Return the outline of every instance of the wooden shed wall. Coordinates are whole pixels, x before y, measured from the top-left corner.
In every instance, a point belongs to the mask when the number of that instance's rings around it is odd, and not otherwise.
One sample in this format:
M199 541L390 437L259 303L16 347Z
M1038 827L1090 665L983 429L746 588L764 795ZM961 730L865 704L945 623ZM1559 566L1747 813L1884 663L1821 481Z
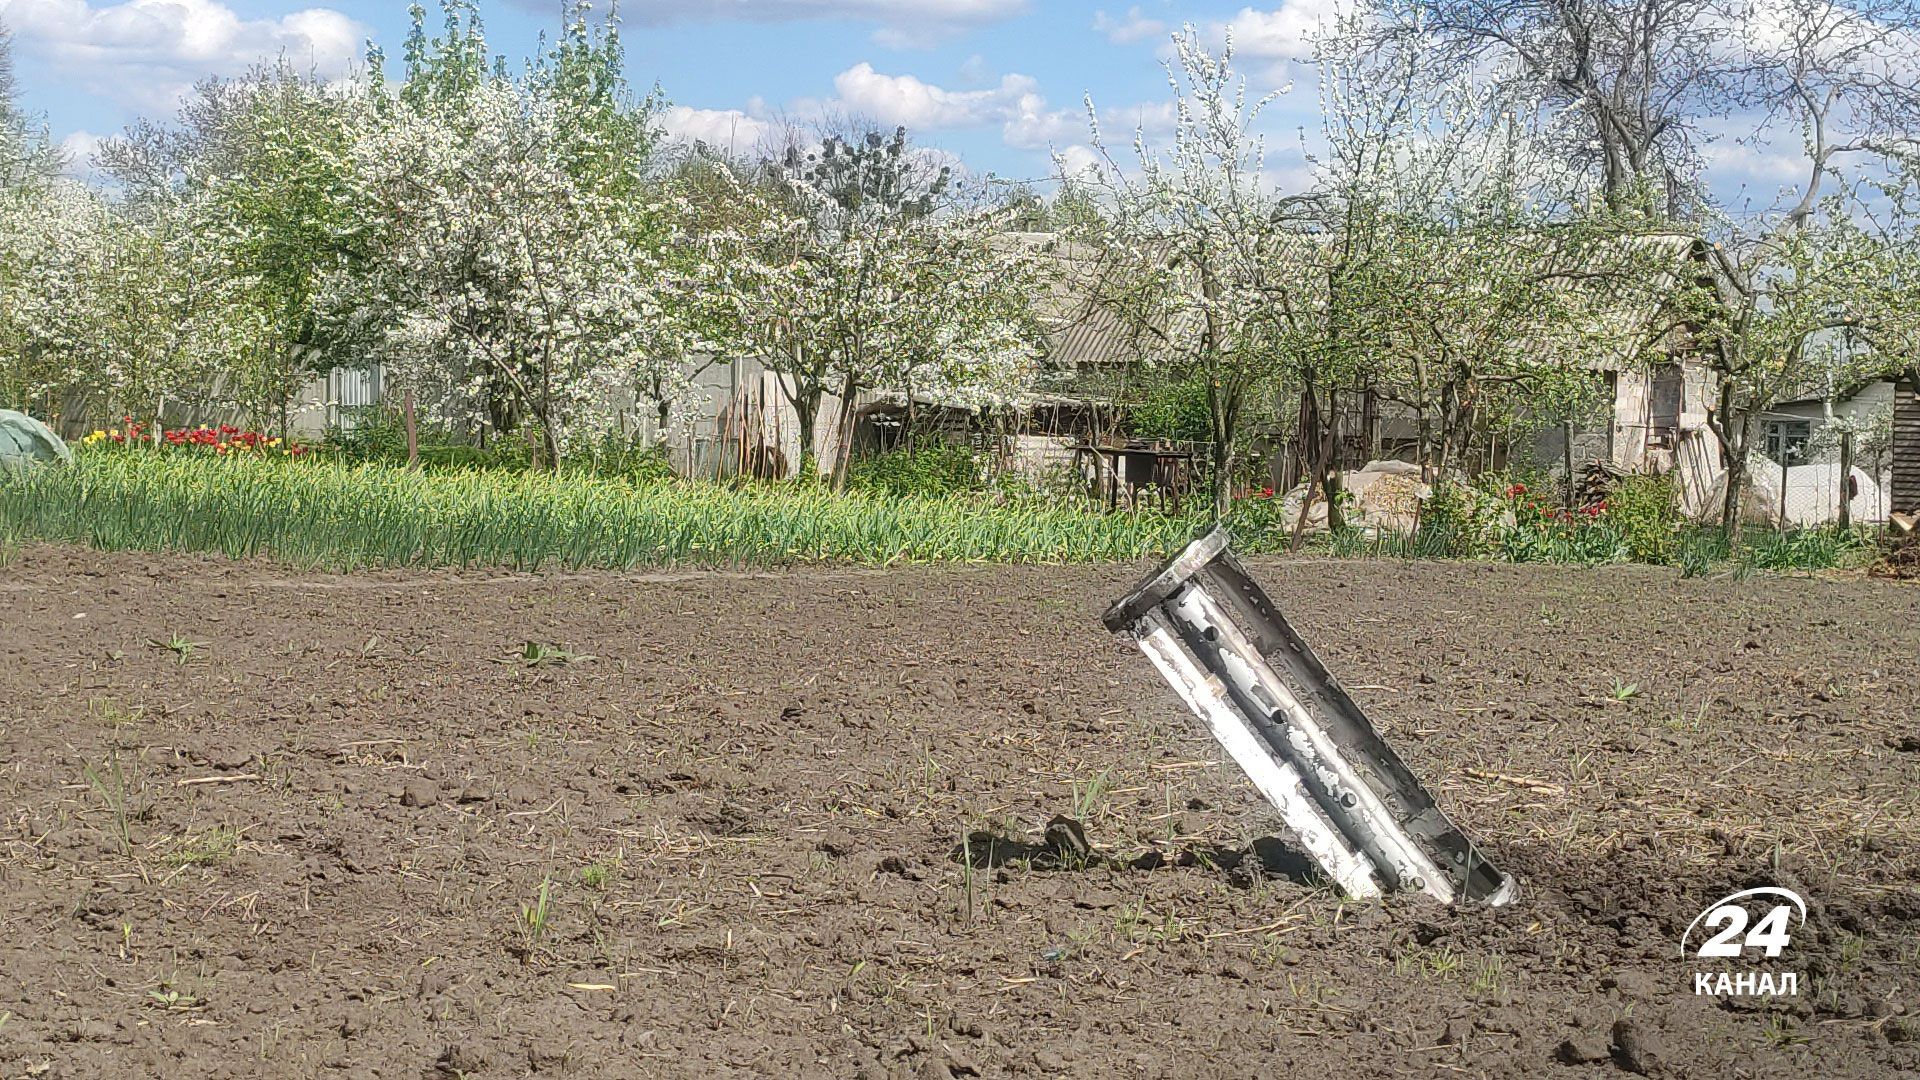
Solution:
M1920 511L1920 385L1908 380L1898 387L1895 398L1891 490L1891 510L1913 514Z

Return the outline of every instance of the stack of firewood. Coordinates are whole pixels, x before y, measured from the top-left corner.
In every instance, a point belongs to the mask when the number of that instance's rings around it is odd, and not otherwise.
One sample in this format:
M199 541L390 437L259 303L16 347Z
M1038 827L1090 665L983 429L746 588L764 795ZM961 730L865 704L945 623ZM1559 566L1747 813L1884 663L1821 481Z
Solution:
M1608 498L1619 481L1624 478L1626 472L1605 461L1595 460L1588 464L1583 474L1576 480L1573 490L1573 504L1582 506L1596 504Z

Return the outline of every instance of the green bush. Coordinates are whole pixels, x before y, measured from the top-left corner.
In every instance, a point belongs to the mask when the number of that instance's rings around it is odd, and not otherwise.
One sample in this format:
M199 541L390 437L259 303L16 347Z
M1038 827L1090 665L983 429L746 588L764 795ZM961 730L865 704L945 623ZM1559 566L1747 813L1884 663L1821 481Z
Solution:
M534 424L508 435L493 434L482 446L474 438L432 423L421 423L415 435L422 469L459 471L478 470L524 471L534 468L538 428ZM643 482L660 482L675 477L662 445L610 433L569 450L559 471ZM404 421L398 412L385 405L374 405L353 410L352 424L335 427L327 433L325 450L350 462L405 464L407 457Z
M666 482L676 478L666 447L658 442L645 442L610 434L599 442L569 455L563 464L562 471L608 478L618 478L641 484Z
M1292 523L1286 519L1283 507L1284 499L1270 489L1264 489L1259 493L1235 501L1226 520L1239 546L1246 551L1275 551L1284 549L1290 540Z
M1473 531L1475 524L1473 509L1475 494L1465 483L1443 482L1435 485L1429 498L1422 503L1419 514L1420 527L1458 535Z
M1738 553L1738 562L1743 566L1763 570L1812 570L1833 569L1865 558L1873 549L1873 541L1869 535L1859 530L1830 527L1815 527L1781 532L1749 530L1742 534L1742 545Z
M1680 523L1676 488L1670 476L1632 475L1621 479L1602 505L1606 524L1615 531L1626 548L1627 557L1634 561L1662 565L1671 564L1679 553L1678 527Z
M438 424L422 423L417 426L416 439L420 465L428 470L523 470L533 468L533 449L523 434L493 436L481 447L471 437L451 432ZM353 410L352 425L338 426L328 431L325 446L326 452L351 462L403 464L408 460L404 420L398 412L381 404Z
M1207 384L1203 377L1194 377L1183 380L1162 382L1149 388L1144 399L1128 410L1129 427L1134 435L1141 437L1203 442L1211 441L1213 437Z
M1686 530L1679 535L1676 542L1677 564L1680 568L1682 578L1703 577L1717 563L1725 560L1730 556L1731 548L1727 535L1719 528L1696 528Z
M986 484L984 456L968 445L943 442L925 442L857 461L848 466L847 482L850 489L897 497L942 497L984 491Z

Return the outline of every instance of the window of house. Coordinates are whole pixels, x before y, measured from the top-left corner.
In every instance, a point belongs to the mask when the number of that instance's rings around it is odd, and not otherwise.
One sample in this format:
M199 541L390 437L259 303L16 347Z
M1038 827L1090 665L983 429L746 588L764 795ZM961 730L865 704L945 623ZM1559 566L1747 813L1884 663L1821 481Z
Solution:
M1649 405L1649 418L1650 436L1669 446L1678 429L1684 389L1684 374L1678 364L1665 364L1655 370L1650 390Z
M1792 462L1805 462L1807 455L1807 449L1812 425L1810 420L1767 420L1765 426L1765 454L1776 462L1786 462L1789 457Z

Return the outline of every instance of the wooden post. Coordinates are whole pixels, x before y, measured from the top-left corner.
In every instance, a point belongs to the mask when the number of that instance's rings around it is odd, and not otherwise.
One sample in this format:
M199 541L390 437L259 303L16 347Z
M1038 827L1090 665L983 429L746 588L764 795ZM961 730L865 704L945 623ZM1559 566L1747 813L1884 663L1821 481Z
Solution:
M1838 525L1842 530L1851 528L1851 511L1850 507L1853 487L1852 476L1854 453L1854 433L1850 430L1842 431L1839 453L1839 490Z
M1788 519L1787 506L1790 453L1787 449L1784 436L1781 441L1780 459L1781 465L1780 498L1778 525L1780 531L1784 533L1788 527Z
M1575 495L1574 456L1573 448L1574 426L1570 419L1562 424L1563 444L1563 458L1566 477L1564 508L1570 510L1574 507Z
M410 388L405 391L403 400L404 422L407 452L407 464L409 468L417 468L419 464L416 406L414 392Z

